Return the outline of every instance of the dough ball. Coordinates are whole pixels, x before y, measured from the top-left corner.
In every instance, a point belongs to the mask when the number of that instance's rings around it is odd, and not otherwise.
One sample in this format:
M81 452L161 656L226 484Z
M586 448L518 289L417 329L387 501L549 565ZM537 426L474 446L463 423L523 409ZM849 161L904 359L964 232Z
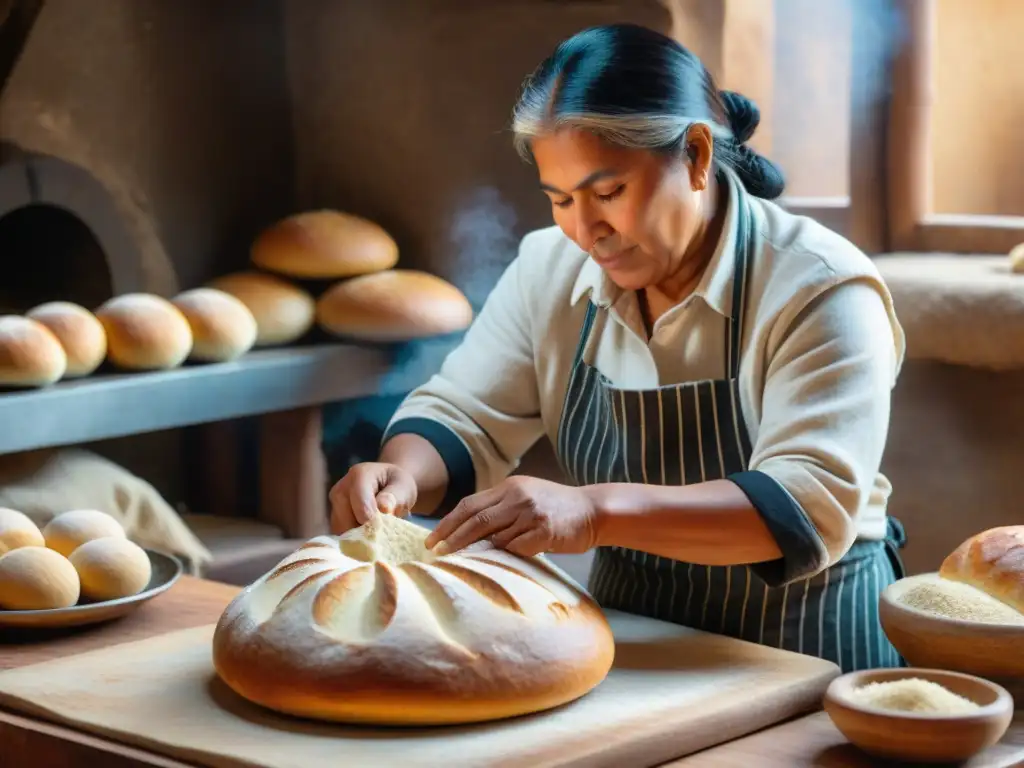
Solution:
M1012 249L1009 254L1009 260L1011 272L1020 274L1024 274L1024 243L1021 243Z
M126 538L126 533L118 521L108 514L95 510L83 509L65 512L52 519L42 530L46 546L67 557L82 544L92 540L107 537Z
M26 316L46 326L56 337L63 348L67 358L67 367L64 378L84 377L92 373L102 364L107 352L107 342L106 333L102 325L95 315L85 308L73 303L57 301L43 304L29 311Z
M69 559L80 577L82 595L94 601L112 600L138 594L148 585L151 577L151 564L148 556L142 548L126 538L113 536L94 539L83 544L73 551Z
M10 551L23 547L44 547L44 538L38 526L26 515L16 510L5 508L0 508L0 556Z
M63 377L67 367L67 356L58 338L43 324L25 317L9 315L0 317L0 386L17 387L40 387L54 384Z
M0 557L0 608L11 610L42 610L71 607L78 602L80 591L80 583L76 570L69 560L59 553L44 547L29 546L16 549Z
M113 364L125 370L164 370L176 368L184 362L190 353L193 341L190 326L184 315L170 301L155 295L139 293L121 295L109 300L98 309L96 314L106 331L108 343L108 357Z
M253 314L241 300L224 291L208 287L184 291L171 302L183 313L192 331L193 343L190 359L205 362L224 362L236 359L251 349L257 339L257 323Z

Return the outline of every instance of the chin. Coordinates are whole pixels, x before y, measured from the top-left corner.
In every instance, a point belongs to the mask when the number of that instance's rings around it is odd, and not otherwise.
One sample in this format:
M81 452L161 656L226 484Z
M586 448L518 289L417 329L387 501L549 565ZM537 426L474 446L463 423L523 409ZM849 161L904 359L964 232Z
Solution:
M650 275L640 270L604 270L609 279L619 288L626 291L638 291L648 287L651 283Z

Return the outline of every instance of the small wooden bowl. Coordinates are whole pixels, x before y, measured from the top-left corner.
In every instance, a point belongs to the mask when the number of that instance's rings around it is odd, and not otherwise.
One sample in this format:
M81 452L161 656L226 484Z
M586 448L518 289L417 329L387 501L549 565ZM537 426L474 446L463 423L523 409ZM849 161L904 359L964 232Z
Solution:
M911 666L952 670L993 679L1016 690L1016 681L1024 681L1024 626L1003 625L972 622L935 616L905 605L899 600L905 591L925 581L939 579L938 573L928 573L904 578L888 586L881 595L879 606L881 624L890 641Z
M981 678L954 672L915 668L869 670L845 674L833 680L825 693L824 708L840 732L852 743L869 754L886 759L914 762L953 762L965 760L999 741L1006 731L1013 717L1013 699L1004 688ZM968 714L909 713L866 706L851 700L853 690L869 683L907 679L917 678L933 682L980 705L979 709Z

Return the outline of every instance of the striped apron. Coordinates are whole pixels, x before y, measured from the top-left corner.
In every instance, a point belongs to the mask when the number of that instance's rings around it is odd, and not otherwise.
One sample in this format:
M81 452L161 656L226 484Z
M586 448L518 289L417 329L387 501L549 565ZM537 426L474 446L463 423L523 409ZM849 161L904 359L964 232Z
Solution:
M597 548L588 589L602 606L832 660L845 672L869 668L899 666L904 663L881 629L878 610L879 595L886 586L905 574L897 550L906 542L901 524L890 517L885 541L857 541L839 562L811 578L771 588L747 566L702 566L619 547ZM563 409L556 448L564 473L578 485L615 482L678 485L712 481L746 470L752 450L740 407L737 382L746 284L753 247L749 210L741 203L740 238L734 275L733 304L726 344L727 378L686 383L639 391L616 389L606 377L585 361L588 340L599 310L590 302L582 328Z

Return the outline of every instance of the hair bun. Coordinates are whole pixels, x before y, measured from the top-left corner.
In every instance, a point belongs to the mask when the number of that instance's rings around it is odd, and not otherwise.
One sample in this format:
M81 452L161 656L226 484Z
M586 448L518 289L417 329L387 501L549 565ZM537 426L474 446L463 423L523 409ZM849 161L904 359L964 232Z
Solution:
M735 137L737 144L742 144L746 142L753 136L760 121L760 111L753 101L739 93L732 91L722 90L719 94L723 102L730 127Z

